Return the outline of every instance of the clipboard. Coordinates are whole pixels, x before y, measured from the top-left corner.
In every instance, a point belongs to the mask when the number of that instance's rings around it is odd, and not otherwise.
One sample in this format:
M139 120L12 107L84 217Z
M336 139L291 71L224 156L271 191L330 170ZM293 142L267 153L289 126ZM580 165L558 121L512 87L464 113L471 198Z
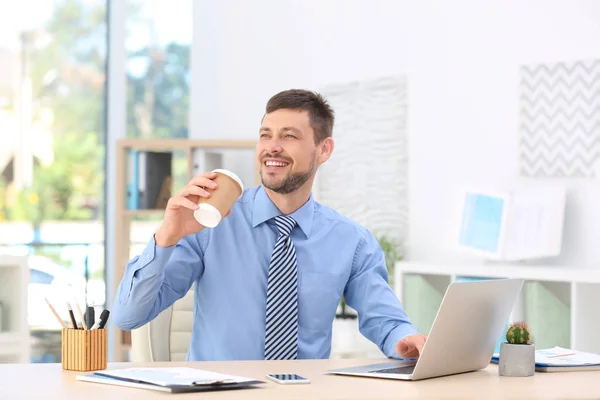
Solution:
M76 380L81 381L139 388L177 393L209 391L255 388L257 384L261 384L265 382L243 377L222 374L186 367L178 367L176 368L135 368L99 371L93 373L77 376Z

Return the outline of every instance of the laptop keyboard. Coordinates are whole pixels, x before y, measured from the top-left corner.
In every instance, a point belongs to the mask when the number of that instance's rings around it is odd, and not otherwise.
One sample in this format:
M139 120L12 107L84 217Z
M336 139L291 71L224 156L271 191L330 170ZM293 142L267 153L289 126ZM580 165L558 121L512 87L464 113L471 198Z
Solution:
M402 374L412 374L414 371L415 365L411 365L413 366L406 366L389 368L369 371L372 373L381 373Z

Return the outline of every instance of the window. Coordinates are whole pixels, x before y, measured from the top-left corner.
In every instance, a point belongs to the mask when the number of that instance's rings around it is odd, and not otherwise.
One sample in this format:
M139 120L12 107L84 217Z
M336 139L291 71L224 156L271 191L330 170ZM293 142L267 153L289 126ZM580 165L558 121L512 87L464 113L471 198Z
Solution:
M106 0L25 0L0 4L0 253L27 253L64 266L67 272L83 281L83 294L78 295L78 301L83 308L87 300L85 291L91 287L104 294L104 208L105 76L107 45ZM49 311L39 286L29 285L28 318L32 339L31 362L60 362L60 325ZM30 284L49 284L53 282L53 275L31 268Z
M127 133L129 137L146 138L188 138L189 83L190 75L190 46L192 38L192 0L127 0L128 12L126 24L127 34L126 40L127 60L126 64L127 78Z

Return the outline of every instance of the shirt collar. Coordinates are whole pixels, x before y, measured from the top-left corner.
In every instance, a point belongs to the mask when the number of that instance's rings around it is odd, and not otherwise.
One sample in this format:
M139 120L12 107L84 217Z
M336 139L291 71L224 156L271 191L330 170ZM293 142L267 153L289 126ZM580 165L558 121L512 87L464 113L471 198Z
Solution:
M253 226L254 227L275 217L282 214L280 211L268 196L263 186L261 184L254 198L252 222ZM311 192L311 194L308 201L301 207L290 215L297 223L300 228L307 237L309 236L312 226L314 211L314 200Z

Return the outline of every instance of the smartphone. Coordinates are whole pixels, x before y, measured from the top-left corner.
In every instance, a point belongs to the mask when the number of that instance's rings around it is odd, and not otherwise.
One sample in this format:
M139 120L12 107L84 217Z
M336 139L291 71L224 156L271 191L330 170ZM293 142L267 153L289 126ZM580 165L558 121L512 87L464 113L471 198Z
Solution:
M286 373L279 374L266 374L266 378L277 383L282 384L305 384L310 383L310 380L299 375Z

